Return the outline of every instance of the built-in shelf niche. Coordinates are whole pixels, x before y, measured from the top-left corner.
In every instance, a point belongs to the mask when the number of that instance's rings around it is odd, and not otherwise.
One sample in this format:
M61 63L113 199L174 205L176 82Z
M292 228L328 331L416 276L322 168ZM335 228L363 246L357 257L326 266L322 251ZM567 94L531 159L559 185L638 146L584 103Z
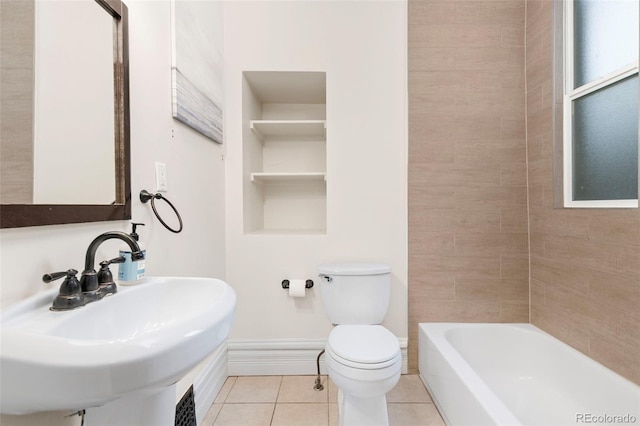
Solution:
M274 235L324 234L326 229L326 75L322 72L299 72L247 71L243 74L243 187L244 233Z

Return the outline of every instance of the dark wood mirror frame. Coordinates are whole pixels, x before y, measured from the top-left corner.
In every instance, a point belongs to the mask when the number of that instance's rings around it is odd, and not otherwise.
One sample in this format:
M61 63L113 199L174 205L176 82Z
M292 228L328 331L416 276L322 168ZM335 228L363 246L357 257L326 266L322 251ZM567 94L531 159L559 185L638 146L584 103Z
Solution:
M127 220L131 218L130 139L128 36L128 10L125 4L120 0L94 0L101 6L114 18L114 69L115 101L114 105L115 121L115 140L116 202L108 205L40 204L8 204L0 206L0 228L10 228L62 224L120 220Z

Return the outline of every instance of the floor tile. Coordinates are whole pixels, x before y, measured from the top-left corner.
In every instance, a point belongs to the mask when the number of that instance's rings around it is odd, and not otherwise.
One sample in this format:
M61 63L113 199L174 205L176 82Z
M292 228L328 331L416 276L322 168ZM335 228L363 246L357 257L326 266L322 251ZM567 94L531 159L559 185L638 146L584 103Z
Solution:
M338 388L328 376L321 376L324 391L314 391L315 376L251 376L229 377L223 386L200 426L317 426L339 426L339 416L337 400ZM387 394L388 409L390 426L419 426L444 425L443 421L422 383L418 375L402 375L396 387Z
M389 426L444 426L445 424L434 405L429 403L388 403Z
M238 377L232 376L228 377L220 390L214 401L214 404L224 403L226 398L227 397L237 378Z
M277 403L328 403L328 395L327 376L321 376L322 383L325 388L321 391L314 390L316 376L283 376L282 381L277 399Z
M276 401L282 378L282 376L245 376L237 378L225 400L225 404L232 403L271 403Z
M212 426L270 426L274 409L274 404L224 404Z
M387 393L386 397L388 403L433 403L419 376L417 375L402 375L397 385L392 390Z
M328 399L330 403L337 403L338 401L337 397L339 388L336 385L329 377L327 381L328 383Z
M221 409L223 405L214 403L210 408L201 423L200 426L212 426Z
M328 426L329 418L329 403L278 403L275 409L271 426Z
M338 404L336 403L329 403L329 426L339 426L339 417Z

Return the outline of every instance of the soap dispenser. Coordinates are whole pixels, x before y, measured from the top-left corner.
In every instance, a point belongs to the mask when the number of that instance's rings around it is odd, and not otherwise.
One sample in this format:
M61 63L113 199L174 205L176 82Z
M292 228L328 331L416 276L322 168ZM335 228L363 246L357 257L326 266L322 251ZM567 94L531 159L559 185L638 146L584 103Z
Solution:
M129 235L138 243L144 256L143 259L136 261L132 261L131 254L131 248L126 245L119 251L119 255L125 258L124 262L119 264L118 271L118 280L120 285L129 285L138 284L144 276L145 270L146 251L139 240L139 236L136 231L137 226L144 226L143 223L132 223L132 231Z

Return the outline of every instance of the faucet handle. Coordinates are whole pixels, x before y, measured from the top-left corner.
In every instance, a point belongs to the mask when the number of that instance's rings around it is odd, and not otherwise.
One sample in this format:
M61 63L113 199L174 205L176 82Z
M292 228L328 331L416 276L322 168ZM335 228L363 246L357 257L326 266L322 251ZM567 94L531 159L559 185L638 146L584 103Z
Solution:
M78 271L74 269L70 269L66 271L56 272L48 274L44 274L42 278L42 282L49 283L58 279L65 277L75 277L75 276L78 272Z
M117 287L113 279L113 276L109 268L109 264L120 263L126 262L124 256L120 256L113 259L100 262L100 269L97 275L99 285L100 297L103 297L107 295L117 293Z
M68 310L84 305L86 301L83 294L82 294L80 282L76 279L77 270L71 269L61 272L57 272L43 275L42 279L46 283L48 283L61 278L66 277L60 287L58 294L54 300L50 309L55 311Z
M119 256L110 260L106 260L99 263L101 267L102 268L103 268L112 264L124 263L125 261L125 257L123 256Z
M97 274L98 278L98 282L101 287L104 284L109 284L113 282L112 274L109 268L109 265L119 263L125 263L125 256L120 256L113 259L100 262L100 269Z

